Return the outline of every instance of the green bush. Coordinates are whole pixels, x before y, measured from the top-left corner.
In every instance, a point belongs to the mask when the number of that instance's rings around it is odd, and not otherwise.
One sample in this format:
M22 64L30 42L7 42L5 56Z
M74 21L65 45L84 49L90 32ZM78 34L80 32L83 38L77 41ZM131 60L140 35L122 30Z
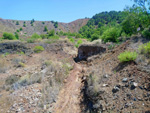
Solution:
M44 27L44 32L47 32L48 30L47 26Z
M140 53L145 55L150 58L150 42L149 42L145 44L144 44L139 47L139 51Z
M109 42L110 41L114 42L118 42L118 38L121 34L121 29L120 28L112 27L114 28L110 28L105 31L102 36L103 37L101 37L104 42Z
M99 39L101 37L97 34L93 34L91 38L91 41Z
M48 36L54 36L55 34L55 30L54 29L49 31L48 32Z
M69 38L70 42L75 43L75 42L74 38L70 38L70 40Z
M35 45L34 50L35 53L39 53L45 50L44 49L42 46L41 46L36 46Z
M21 26L20 31L22 31L23 30Z
M17 32L15 32L15 36L18 40L19 38L19 36Z
M137 53L135 52L126 51L122 53L120 53L120 56L119 54L118 58L120 61L121 62L126 62L135 60L137 57Z
M3 35L4 40L5 39L12 40L18 39L11 33L4 32Z
M82 39L79 39L77 42L77 44L82 44L83 43Z
M19 25L19 21L16 21L16 25Z
M142 34L145 38L150 39L150 27L145 29L144 29L142 33Z
M31 37L33 39L40 39L41 38L38 34L34 33Z

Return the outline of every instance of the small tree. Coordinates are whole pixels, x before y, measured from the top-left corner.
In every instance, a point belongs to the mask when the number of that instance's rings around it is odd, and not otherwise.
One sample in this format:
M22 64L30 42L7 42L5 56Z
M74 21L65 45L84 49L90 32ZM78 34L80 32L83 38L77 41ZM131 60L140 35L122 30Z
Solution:
M48 36L54 36L55 34L55 30L53 30L55 29L51 30L48 32Z
M16 25L19 25L19 21L16 21Z
M17 32L15 32L15 35L16 39L19 39L19 36Z
M20 31L22 31L23 30L21 26Z
M23 27L26 27L26 24L24 22Z
M48 29L46 25L44 28L44 32L48 31Z
M55 28L58 28L58 22L55 22L54 25Z

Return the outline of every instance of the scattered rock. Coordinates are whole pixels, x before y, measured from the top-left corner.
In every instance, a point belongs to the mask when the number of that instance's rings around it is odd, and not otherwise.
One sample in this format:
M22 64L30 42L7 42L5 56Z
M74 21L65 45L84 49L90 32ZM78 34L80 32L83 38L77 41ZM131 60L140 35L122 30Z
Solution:
M115 93L119 91L120 89L117 85L115 86L114 87L112 90L113 93Z
M124 78L123 77L122 82L127 82L128 80L128 78Z
M138 85L139 84L135 82L131 82L131 90L135 89Z

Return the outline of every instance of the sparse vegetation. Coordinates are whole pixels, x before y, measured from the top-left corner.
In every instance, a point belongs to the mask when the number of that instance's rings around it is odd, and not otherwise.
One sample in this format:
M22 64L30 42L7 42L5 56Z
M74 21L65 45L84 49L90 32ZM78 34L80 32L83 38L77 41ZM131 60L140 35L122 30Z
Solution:
M149 28L144 29L142 33L142 34L145 38L150 39L150 25Z
M150 42L149 42L145 44L144 44L139 47L139 50L140 54L144 54L146 57L150 58Z
M45 50L44 49L42 46L41 46L36 46L35 45L34 50L35 53L39 53Z
M126 51L122 53L120 53L120 56L119 54L118 58L120 61L121 62L126 62L135 60L137 57L137 53L135 52Z

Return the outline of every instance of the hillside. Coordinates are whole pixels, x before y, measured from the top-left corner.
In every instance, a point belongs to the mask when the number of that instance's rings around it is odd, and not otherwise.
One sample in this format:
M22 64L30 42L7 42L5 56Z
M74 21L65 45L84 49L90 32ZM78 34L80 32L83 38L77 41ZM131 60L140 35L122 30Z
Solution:
M37 21L33 22L33 26L32 27L31 20L30 21L26 21L15 20L1 19L0 17L0 33L6 32L10 32L13 33L20 29L20 28L24 29L20 32L21 35L25 35L28 36L34 34L32 33L43 34L47 33L45 32L44 31L44 27L47 26L48 30L56 29L54 30L56 31L60 31L62 30L64 32L69 32L67 31L74 32L78 32L81 27L87 24L87 21L90 19L79 19L75 21L68 23L64 23L58 22L58 28L55 28L54 24L57 22L51 21ZM16 25L17 21L18 21L19 25Z

